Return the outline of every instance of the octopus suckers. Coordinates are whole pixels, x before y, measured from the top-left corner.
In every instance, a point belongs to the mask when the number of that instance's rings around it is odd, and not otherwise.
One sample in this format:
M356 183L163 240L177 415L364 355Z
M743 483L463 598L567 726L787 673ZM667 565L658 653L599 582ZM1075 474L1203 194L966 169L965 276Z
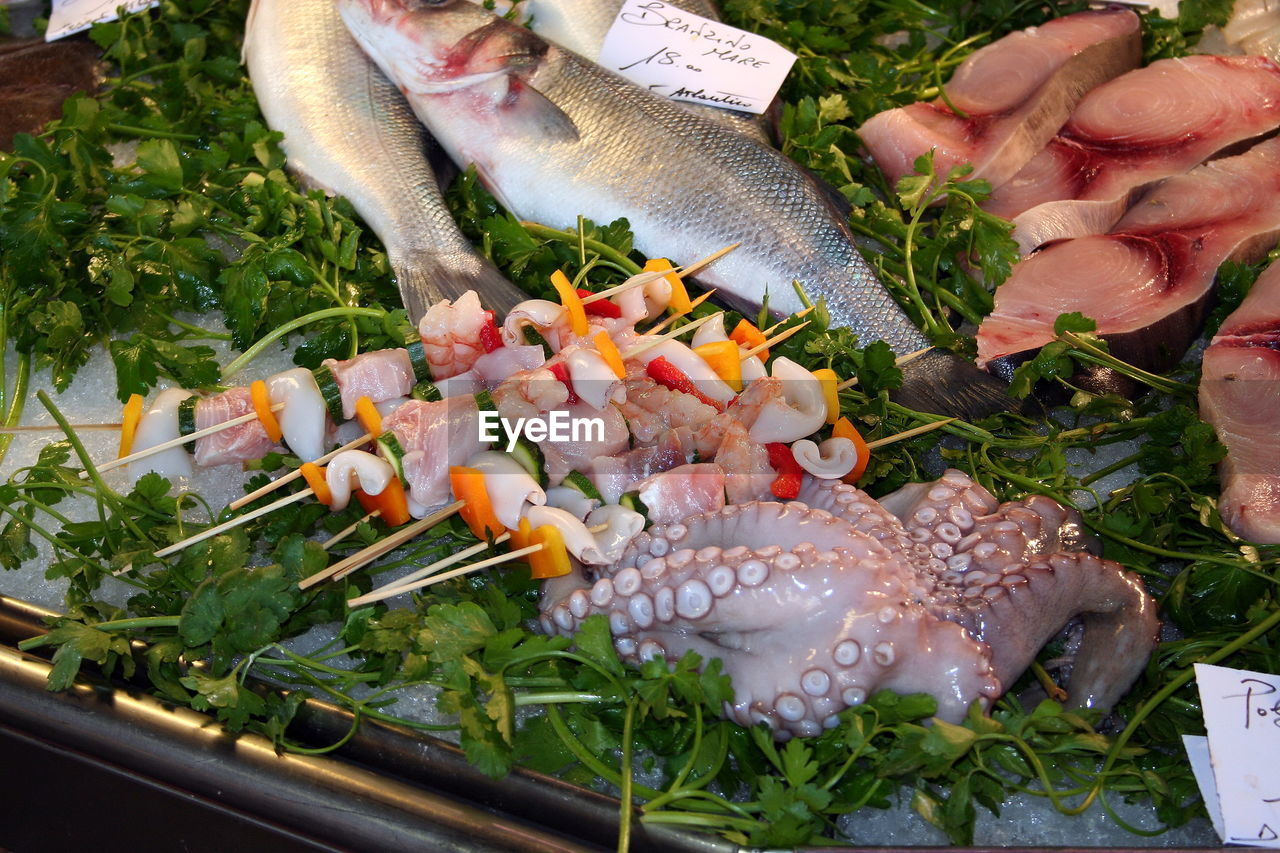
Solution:
M758 559L751 559L740 564L737 571L738 580L743 585L749 587L755 587L760 585L768 578L769 570L766 563Z
M866 698L866 691L859 687L848 687L842 691L842 698L847 705L854 706L861 704Z
M661 557L666 555L669 551L671 546L669 541L663 537L654 537L649 544L649 553L654 557Z
M665 656L665 649L661 644L654 640L648 639L640 643L638 652L639 658L643 661L647 661L657 659Z
M673 620L675 615L675 594L671 587L665 585L654 594L654 608L656 618L663 622L669 622Z
M781 718L790 722L796 722L804 718L807 708L803 699L793 694L785 693L779 695L775 703L776 712Z
M596 582L591 589L590 598L591 602L598 607L605 607L612 602L614 595L614 588L612 580L607 578L602 578Z
M695 578L686 582L680 586L676 593L675 604L676 613L681 617L687 619L695 619L703 617L710 611L714 598L710 589L704 582Z
M783 571L795 571L801 564L800 557L794 553L786 552L776 556L773 561L776 568Z
M892 665L895 659L895 651L891 642L883 641L874 646L872 652L872 658L878 665L886 667Z
M830 674L821 669L816 668L805 672L801 679L801 686L804 692L812 696L822 696L829 691L831 684Z
M846 639L837 644L834 650L834 658L838 664L848 667L857 664L861 656L861 648L857 642L851 639Z
M630 596L639 591L642 581L642 577L639 571L633 568L627 568L620 571L614 578L614 585L617 593L623 596Z
M647 629L653 624L655 612L652 600L647 595L637 594L628 601L628 611L638 627L642 629Z
M715 597L724 597L733 587L737 581L737 576L729 566L721 565L712 570L707 577L707 583Z
M579 619L585 618L589 611L590 603L587 594L582 590L576 590L569 598L569 608L573 616Z
M884 624L890 624L899 618L899 612L894 606L884 606L878 612L877 617L880 622Z

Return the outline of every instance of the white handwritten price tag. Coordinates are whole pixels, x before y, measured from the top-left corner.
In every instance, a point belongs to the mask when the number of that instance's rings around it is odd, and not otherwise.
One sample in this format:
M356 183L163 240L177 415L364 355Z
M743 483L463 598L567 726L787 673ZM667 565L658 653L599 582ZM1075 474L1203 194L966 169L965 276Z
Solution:
M1201 664L1196 664L1195 669L1207 732L1210 758L1221 807L1224 841L1280 849L1280 676Z
M88 29L93 23L113 20L118 17L117 8L123 6L131 12L159 5L158 0L54 0L45 37L45 41L52 41Z
M659 0L626 0L604 41L598 63L659 94L674 99L762 114L778 91L796 56L772 41L680 9Z

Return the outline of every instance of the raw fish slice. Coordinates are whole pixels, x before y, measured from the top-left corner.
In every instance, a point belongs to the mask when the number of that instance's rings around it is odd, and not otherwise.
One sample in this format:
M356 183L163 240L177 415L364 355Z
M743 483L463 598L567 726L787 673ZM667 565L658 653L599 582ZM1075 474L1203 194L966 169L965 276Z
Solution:
M1114 9L1073 14L1024 31L1015 32L974 53L959 67L945 88L950 103L965 115L956 114L942 99L889 110L872 117L857 131L872 157L892 183L914 171L914 160L934 148L937 173L944 175L953 167L970 161L975 167L970 177L981 178L998 186L1010 178L1039 151L1068 117L1076 103L1089 89L1137 66L1140 58L1139 18L1130 11Z
M1272 0L1236 0L1232 8L1232 14L1226 25L1222 28L1221 35L1227 44L1248 54L1265 56L1280 62L1280 6Z
M1204 355L1199 397L1202 417L1214 426L1228 453L1218 470L1223 487L1218 509L1225 523L1241 537L1263 544L1280 544L1280 265L1273 264L1261 275L1242 304L1226 320Z
M259 459L277 445L268 436L260 421L252 420L214 433L196 440L194 447L194 462L201 468ZM195 430L203 430L255 411L249 389L245 387L235 387L199 400L195 407Z
M1015 221L1015 235L1024 253L1052 240L1105 232L1121 217L1137 193L1152 182L1187 171L1222 150L1280 127L1280 66L1262 57L1193 56L1160 61L1122 76L1087 93L1055 138L982 206L990 212Z
M1239 156L1218 160L1160 184L1128 212L1110 233L1056 242L1016 265L1008 280L996 290L994 311L981 324L978 333L978 364L1039 348L1054 339L1053 324L1061 313L1079 312L1094 319L1117 356L1143 367L1160 369L1176 362L1198 330L1216 269L1227 259L1252 260L1271 246L1280 230L1280 140L1269 140Z

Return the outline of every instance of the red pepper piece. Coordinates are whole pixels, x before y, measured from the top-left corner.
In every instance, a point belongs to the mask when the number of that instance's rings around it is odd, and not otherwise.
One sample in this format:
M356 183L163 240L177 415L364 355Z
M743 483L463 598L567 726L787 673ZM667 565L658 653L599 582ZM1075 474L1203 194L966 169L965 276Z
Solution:
M791 448L788 444L780 442L766 443L770 464L778 474L771 486L771 493L779 499L792 500L798 496L804 471L795 459Z
M481 345L487 354L505 346L494 319L494 312L490 310L484 310L485 321L480 329L479 336Z
M548 368L557 379L563 383L568 391L569 395L566 402L569 405L575 405L580 401L574 390L568 371L567 366L562 362L556 362L548 365Z
M719 402L705 395L686 374L668 361L665 357L660 356L650 361L646 368L647 375L659 384L670 389L691 395L704 403L713 407L719 412L724 410L724 406Z
M615 319L621 318L622 314L620 306L607 299L599 299L589 303L584 302L584 310L586 314ZM593 295L590 291L579 288L577 294L584 299Z

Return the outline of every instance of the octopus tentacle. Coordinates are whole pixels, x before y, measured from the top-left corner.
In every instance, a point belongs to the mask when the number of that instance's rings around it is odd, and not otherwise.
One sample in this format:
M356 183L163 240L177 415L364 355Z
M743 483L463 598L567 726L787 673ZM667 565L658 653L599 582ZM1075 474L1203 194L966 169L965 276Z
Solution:
M975 700L986 706L1023 671L1044 643L1071 618L1082 617L1084 638L1069 685L1073 704L1094 707L1112 704L1139 674L1156 640L1155 605L1136 578L1116 564L1081 551L1085 541L1080 514L1041 496L999 505L991 493L959 471L948 471L938 481L907 486L881 503L851 485L806 477L796 502L751 501L697 514L674 523L656 524L636 535L615 564L579 570L544 585L541 621L546 632L572 634L593 614L607 617L618 653L627 660L678 659L687 651L722 660L737 697L724 713L743 725L767 723L779 739L814 734L836 723L836 713L880 689L933 694L942 719L959 720Z
M643 541L637 541L616 572L544 605L543 629L571 635L586 617L599 613L608 617L619 655L634 662L660 656L675 661L687 650L722 659L735 687L735 702L724 713L744 726L766 722L780 739L817 733L836 722L835 714L880 689L931 693L939 699L939 716L958 721L976 698L988 705L1003 689L991 669L989 650L958 624L941 621L910 600L896 556L877 541L829 513L799 504L760 503L701 514L678 524L654 526ZM715 542L744 542L727 548Z
M994 668L1003 683L1010 684L1029 665L1041 647L1073 617L1080 616L1085 631L1067 687L1071 706L1104 708L1113 705L1140 674L1157 641L1159 626L1155 603L1145 591L1139 579L1115 563L1086 553L1055 553L997 572L972 571L966 576L965 609L951 611L944 616L965 626L975 637L992 647Z

